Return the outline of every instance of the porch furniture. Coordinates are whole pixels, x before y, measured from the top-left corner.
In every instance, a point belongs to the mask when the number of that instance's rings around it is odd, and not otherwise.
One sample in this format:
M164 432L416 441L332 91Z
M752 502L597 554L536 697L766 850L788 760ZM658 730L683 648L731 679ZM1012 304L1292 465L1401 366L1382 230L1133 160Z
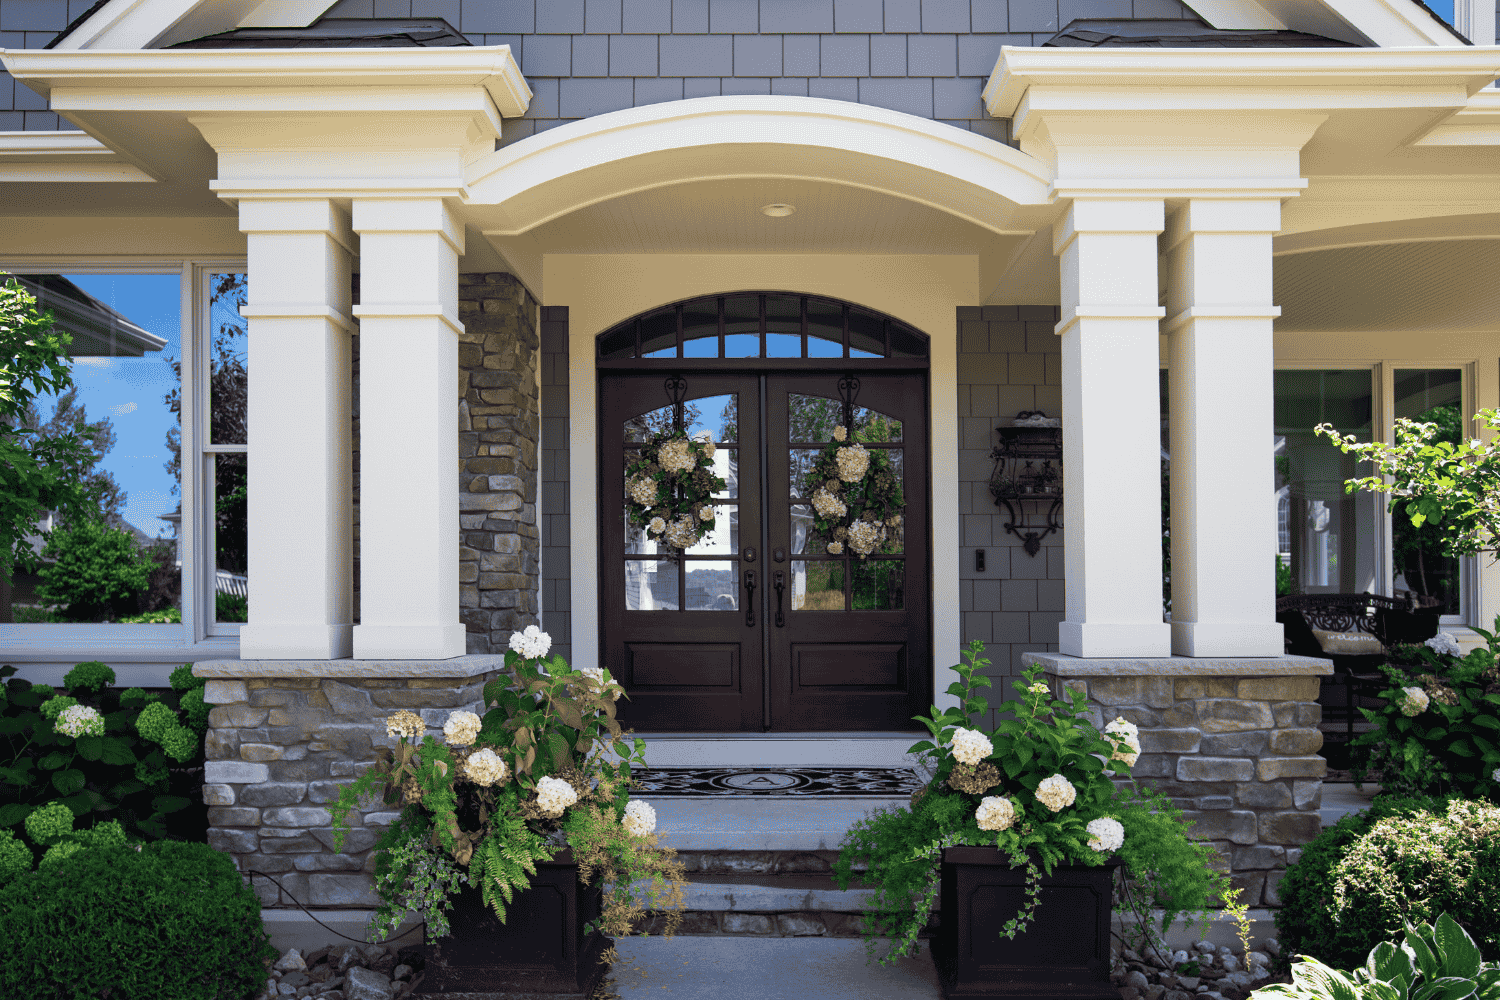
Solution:
M1437 634L1441 611L1439 599L1405 592L1393 597L1370 594L1304 594L1277 598L1275 619L1284 626L1286 653L1331 659L1334 666L1333 682L1343 688L1342 718L1347 742L1352 742L1357 705L1367 699L1378 705L1378 693L1385 685L1385 678L1379 669L1387 660L1390 646L1400 643L1420 643ZM1383 647L1381 652L1367 655L1326 653L1313 630L1335 633L1373 635ZM1338 708L1320 698L1326 711Z

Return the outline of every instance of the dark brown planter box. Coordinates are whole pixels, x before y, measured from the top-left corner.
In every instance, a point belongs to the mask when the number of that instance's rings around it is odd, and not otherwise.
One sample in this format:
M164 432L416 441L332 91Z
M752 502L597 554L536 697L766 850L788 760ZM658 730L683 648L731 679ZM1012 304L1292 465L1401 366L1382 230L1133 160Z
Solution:
M992 847L957 847L944 850L940 902L941 930L931 944L944 996L952 1000L1013 1000L1030 997L1076 1000L1118 1000L1119 990L1110 984L1112 886L1118 861L1100 867L1058 866L1044 880L1035 919L1026 930L1011 940L998 935L1005 922L1016 916L1025 900L1026 870L1012 867L1008 857Z
M581 885L571 851L565 850L550 862L539 864L530 888L508 905L506 922L502 924L492 909L484 905L479 887L466 887L453 898L453 909L448 912L451 935L424 944L425 970L414 994L438 1000L585 1000L609 967L598 960L611 941L601 932L586 934L583 926L601 915L603 884Z

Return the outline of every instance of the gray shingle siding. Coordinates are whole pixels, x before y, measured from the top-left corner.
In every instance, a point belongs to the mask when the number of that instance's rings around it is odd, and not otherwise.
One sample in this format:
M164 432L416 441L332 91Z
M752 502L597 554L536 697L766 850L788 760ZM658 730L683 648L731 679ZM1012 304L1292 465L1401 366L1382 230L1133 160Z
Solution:
M0 48L43 48L77 16L92 6L91 0L0 0ZM47 102L26 86L16 83L8 73L0 69L0 131L38 131L75 130L74 126L48 110Z

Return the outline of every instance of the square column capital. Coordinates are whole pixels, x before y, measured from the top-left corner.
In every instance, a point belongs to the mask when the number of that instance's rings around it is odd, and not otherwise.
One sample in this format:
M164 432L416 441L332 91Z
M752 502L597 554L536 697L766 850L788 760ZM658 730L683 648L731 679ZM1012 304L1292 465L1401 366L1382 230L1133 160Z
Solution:
M392 233L409 234L430 233L439 234L461 256L465 251L465 235L463 225L443 199L427 196L381 198L354 198L352 205L352 228L361 234L378 233Z
M246 200L239 203L239 228L242 233L269 234L326 234L353 255L356 251L349 212L329 198L291 198L284 200Z
M1243 235L1273 235L1281 230L1281 197L1257 198L1247 197L1240 199L1192 198L1169 215L1165 231L1165 250L1170 250L1192 235L1199 234Z
M1053 254L1059 255L1082 233L1111 233L1160 234L1165 228L1165 203L1159 199L1127 199L1103 197L1098 198L1076 197L1069 205L1062 219L1054 228Z

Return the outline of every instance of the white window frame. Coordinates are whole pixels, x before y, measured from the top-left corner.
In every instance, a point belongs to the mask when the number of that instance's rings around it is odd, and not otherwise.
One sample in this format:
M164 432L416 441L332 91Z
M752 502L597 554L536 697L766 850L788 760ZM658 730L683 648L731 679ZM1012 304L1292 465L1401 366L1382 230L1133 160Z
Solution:
M0 662L37 663L89 660L147 663L239 656L238 625L218 625L212 621L212 536L206 510L209 484L203 475L208 422L208 275L215 273L248 271L245 258L128 257L124 258L38 256L0 258L0 271L11 273L178 274L180 291L182 447L180 549L182 564L182 624L0 624Z

